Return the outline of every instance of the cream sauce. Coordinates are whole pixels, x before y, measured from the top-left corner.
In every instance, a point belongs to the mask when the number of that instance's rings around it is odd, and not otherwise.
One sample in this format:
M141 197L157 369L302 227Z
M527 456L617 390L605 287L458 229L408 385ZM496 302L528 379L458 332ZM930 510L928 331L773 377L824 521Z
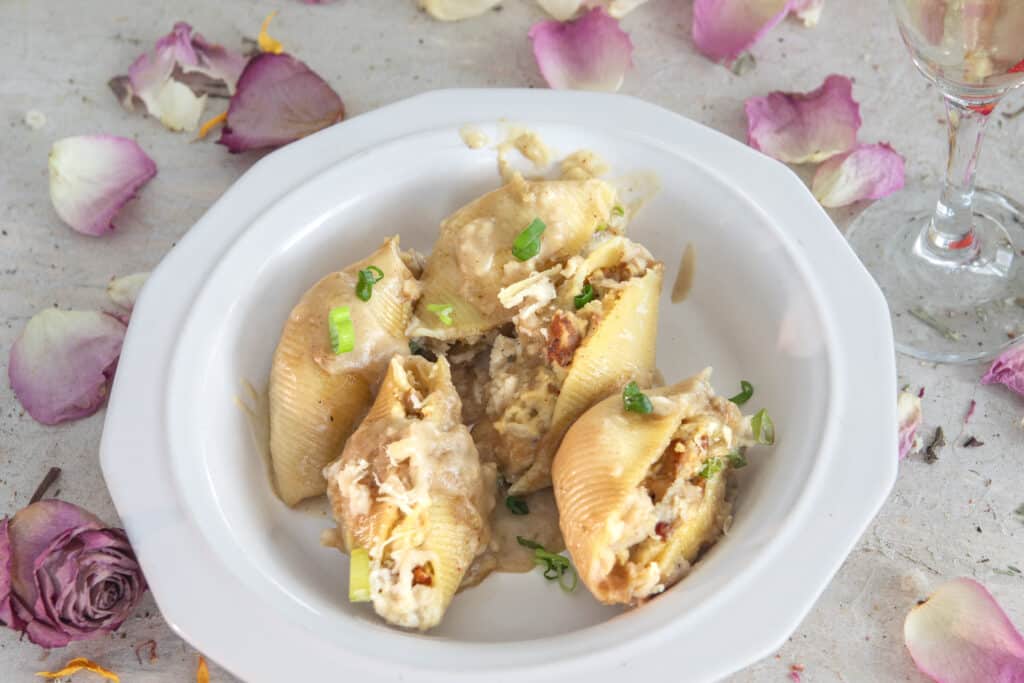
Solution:
M658 194L661 188L660 180L656 173L647 171L639 171L622 176L609 181L616 189L620 206L624 208L626 221L637 213Z
M590 150L582 149L569 155L561 162L560 171L560 177L564 180L585 180L602 176L609 172L609 167L602 157Z
M535 132L510 125L505 139L497 147L497 161L499 174L505 183L510 183L521 174L511 163L508 155L514 149L524 158L530 162L535 170L541 170L550 164L553 152Z
M481 130L475 126L465 125L460 130L460 136L465 145L470 149L479 149L488 145L490 141L488 136Z
M674 303L680 303L686 299L692 287L695 275L696 257L696 251L695 247L692 243L688 243L685 248L681 260L679 270L671 291L671 301Z

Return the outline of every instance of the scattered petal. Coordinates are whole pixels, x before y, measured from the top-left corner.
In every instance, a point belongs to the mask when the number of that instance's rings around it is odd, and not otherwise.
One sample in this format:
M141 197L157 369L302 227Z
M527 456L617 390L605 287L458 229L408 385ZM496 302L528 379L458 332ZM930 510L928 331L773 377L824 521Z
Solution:
M277 11L273 11L264 19L257 40L258 49L263 53L279 54L283 52L283 46L281 42L269 35L268 30L270 24L276 15Z
M200 128L197 134L197 139L204 139L209 132L218 126L226 122L227 118L227 112L225 111L205 122Z
M39 422L50 425L91 415L104 403L125 335L125 326L112 316L92 311L62 311L55 309L45 309L31 318L11 348L8 369L10 384L16 396L30 415Z
M903 157L885 143L860 145L850 152L833 157L822 164L816 172L812 182L812 192L822 205L828 207L845 206L860 200L877 199L887 196L903 188L905 177L905 163Z
M139 293L149 276L149 271L136 273L112 279L107 287L108 297L119 307L129 312L133 309Z
M930 598L913 609L905 619L904 632L906 645L917 667L938 683L1017 683L1024 680L1024 639L987 589L976 581L966 578L959 578L942 585Z
M898 416L899 458L904 459L913 448L916 432L922 419L921 402L919 397L909 392L904 391L899 393L898 402Z
M806 27L812 27L818 25L824 6L825 0L792 0L791 11L803 22Z
M784 19L790 9L791 0L695 0L693 8L693 37L697 47L706 56L717 61L730 62L746 51L766 33Z
M819 88L808 93L773 92L764 97L753 97L744 102L748 121L748 145L786 163L803 163L823 161L837 154L851 150L855 147L857 133L861 124L859 106L852 96L852 82L846 77L831 74Z
M52 680L73 675L79 671L85 670L96 674L115 683L119 683L119 676L113 672L85 658L79 657L71 660L66 664L64 668L56 672L37 672L36 675L42 677Z
M197 683L210 683L210 676L205 658L199 654L196 675L196 679Z
M1018 344L1011 347L998 356L981 379L981 384L1002 384L1019 394L1024 395L1024 344Z
M319 76L300 61L288 55L262 54L251 59L239 82L238 91L231 101L227 114L227 121L218 142L227 146L232 153L256 149L276 147L299 139L344 119L344 105L337 93Z
M226 96L235 92L237 82L247 62L243 55L208 42L187 23L178 21L169 34L158 40L152 52L142 54L132 63L127 76L115 76L108 84L124 108L132 111L139 105L171 130L194 130L198 124L208 94Z
M600 6L604 8L610 16L619 19L646 2L648 0L536 0L543 10L558 21L567 21L577 16L582 10Z
M619 23L600 8L594 8L578 19L569 22L545 21L537 23L530 29L529 36L533 43L533 51L542 75L551 88L608 91L617 91L622 84L626 70L632 66L633 45L628 35L620 28Z
M76 231L93 236L100 236L113 230L112 220L120 210L156 173L156 165L133 139L113 136L98 135L63 138L54 143L49 156L50 196L55 210L62 220Z
M502 0L420 0L421 7L434 18L443 21L457 21L478 16L500 4Z
M46 125L46 116L41 111L32 109L25 113L24 120L26 126L33 130L40 130Z
M646 2L648 0L609 0L605 0L604 4L608 13L613 17L617 19L621 18Z

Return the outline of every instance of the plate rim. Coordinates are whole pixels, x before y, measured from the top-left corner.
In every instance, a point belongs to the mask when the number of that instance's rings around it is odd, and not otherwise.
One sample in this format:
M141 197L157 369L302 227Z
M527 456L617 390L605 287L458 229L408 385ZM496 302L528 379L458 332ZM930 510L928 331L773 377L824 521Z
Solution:
M426 93L354 118L273 153L258 162L234 184L194 226L155 271L137 303L135 318L152 321L155 308L167 308L168 298L177 300L180 317L189 318L190 306L181 309L182 299L193 300L235 240L251 226L253 219L311 178L344 161L373 151L373 147L393 139L442 126L457 126L474 121L506 118L517 121L542 120L581 125L596 124L594 111L621 121L652 116L713 139L744 159L744 165L776 180L775 197L781 196L778 185L788 183L795 191L783 203L776 203L752 182L740 189L756 206L779 222L777 216L798 215L805 221L809 205L818 214L819 234L808 232L801 237L788 236L805 248L808 240L845 254L838 265L830 262L827 274L809 264L808 253L793 253L819 281L833 280L831 294L836 297L835 283L860 293L840 317L825 309L823 319L833 338L832 357L852 355L875 360L874 380L868 380L871 374L852 364L857 373L844 372L841 380L852 381L851 392L859 378L861 390L875 380L882 386L890 385L895 398L895 356L887 308L875 284L853 255L840 234L797 177L788 168L761 155L729 137L649 103L621 95L530 90L455 90ZM128 328L121 370L115 380L100 449L101 464L112 497L144 566L157 558L152 540L139 535L140 500L127 475L124 455L140 423L161 426L150 435L148 456L158 465L167 465L166 411L148 411L122 397L137 392L138 379L128 376L140 362L143 345L150 370L156 354L168 360L176 354L171 335L162 335L154 343L152 326L139 325ZM742 652L731 646L726 663L691 672L700 680L726 675L767 653L788 636L811 606L884 501L896 478L895 399L889 411L873 405L877 416L888 417L890 429L879 429L874 452L879 461L872 469L873 495L858 489L861 519L851 520L847 513L845 533L838 537L840 547L824 566L818 561L817 579L799 606L784 611L789 613L784 625L770 630L778 635L762 632L746 641ZM153 594L169 623L188 641L209 653L211 657L247 680L260 680L291 654L279 658L259 647L252 647L251 638L215 638L216 632L197 624L215 615L190 613L169 599L175 577L158 570L160 576ZM838 453L845 445L833 439L828 458L820 458L810 477L818 479L817 491L823 488L820 480L834 474ZM846 325L855 314L867 320L883 321L883 334L856 344L858 325ZM187 522L178 529L178 542L193 540L189 513L178 499L163 502ZM595 655L587 662L564 663L564 675L594 670L599 661L608 658ZM424 680L433 675L450 679L452 672L435 670L430 673L395 667L385 673L392 675L406 674ZM186 298L160 287L162 281L175 279L178 293L183 289L182 272L187 272L192 294ZM367 673L380 673L380 663L356 656L347 661ZM810 481L807 492L797 505L808 510L815 501ZM320 655L330 653L337 645L318 637ZM243 619L222 609L218 619L237 624ZM285 670L292 675L300 674L302 665L289 661ZM282 634L267 626L271 640L280 639ZM553 665L533 674L554 674ZM839 409L854 409L859 407L842 405L845 397L839 397ZM310 638L301 627L292 636ZM146 327L151 338L144 339L138 329ZM849 278L860 279L859 287L852 287ZM518 681L530 671L516 670ZM154 506L154 500L147 500L141 510ZM172 325L171 316L165 316L162 325ZM835 281L838 274L848 278L845 283ZM638 131L644 137L652 137L650 130ZM162 362L165 376L172 364ZM154 386L167 387L168 382L152 382ZM835 529L828 536L836 546ZM312 664L308 673L323 670ZM752 597L740 601L750 607ZM892 438L887 443L882 437L888 433ZM219 243L219 249L211 249L212 243ZM813 519L804 523L812 529ZM138 462L133 471L139 475ZM148 422L139 412L148 414ZM867 465L863 456L858 462ZM290 176L291 182L280 182Z

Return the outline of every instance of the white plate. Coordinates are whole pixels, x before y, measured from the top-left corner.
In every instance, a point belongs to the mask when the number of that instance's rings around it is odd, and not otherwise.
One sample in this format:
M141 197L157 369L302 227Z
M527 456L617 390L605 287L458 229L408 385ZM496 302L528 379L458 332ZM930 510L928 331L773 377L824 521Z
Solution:
M191 230L150 278L134 311L107 413L101 451L104 475L161 610L184 639L248 681L334 680L479 681L612 681L627 667L631 676L672 671L676 680L705 681L726 675L772 652L797 626L883 502L896 475L896 376L889 316L879 291L805 187L787 168L725 136L640 100L599 94L510 90L433 92L354 118L261 159ZM442 216L498 184L493 150L468 150L458 136L462 124L477 124L494 137L502 118L533 128L562 155L585 146L609 160L615 176L653 171L663 187L629 230L667 264L667 284L673 281L684 246L694 242L698 254L695 286L684 304L662 303L657 363L669 382L712 364L719 392L729 396L745 378L757 387L748 409L768 407L780 436L774 448L755 448L742 478L732 529L683 582L641 608L623 612L598 605L583 588L568 596L538 574L498 575L456 597L442 626L426 636L387 628L366 605L348 604L345 559L317 543L328 518L288 509L271 494L266 470L235 400L244 379L263 386L282 322L303 291L322 275L363 257L388 235L400 232L403 246L429 249Z

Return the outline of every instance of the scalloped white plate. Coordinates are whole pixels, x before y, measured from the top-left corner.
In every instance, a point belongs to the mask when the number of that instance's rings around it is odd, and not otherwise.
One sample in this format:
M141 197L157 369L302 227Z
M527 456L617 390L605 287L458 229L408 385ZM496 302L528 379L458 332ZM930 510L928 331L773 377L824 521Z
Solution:
M352 119L269 155L247 172L190 231L152 275L134 310L107 413L100 455L106 481L164 616L185 639L246 681L320 680L491 681L602 681L672 671L678 680L705 681L724 676L772 652L796 628L882 504L896 478L896 375L889 315L880 292L806 188L787 168L729 138L655 106L623 96L530 90L432 92ZM697 246L697 273L692 293L682 305L662 301L658 364L669 383L712 364L720 393L732 394L742 377L757 389L749 408L769 408L780 436L774 448L755 449L742 476L732 529L678 586L638 609L623 611L599 606L583 588L568 596L536 574L498 575L456 597L441 628L425 635L390 629L367 606L347 603L346 561L317 542L331 521L322 516L288 509L273 496L245 417L236 404L243 379L264 385L282 322L303 291L322 275L363 257L389 234L401 233L403 245L429 250L441 217L499 183L493 150L468 150L458 136L463 124L476 124L496 139L501 118L531 127L563 155L584 146L604 156L617 176L654 172L663 188L635 219L629 232L666 263L671 284L686 243Z

